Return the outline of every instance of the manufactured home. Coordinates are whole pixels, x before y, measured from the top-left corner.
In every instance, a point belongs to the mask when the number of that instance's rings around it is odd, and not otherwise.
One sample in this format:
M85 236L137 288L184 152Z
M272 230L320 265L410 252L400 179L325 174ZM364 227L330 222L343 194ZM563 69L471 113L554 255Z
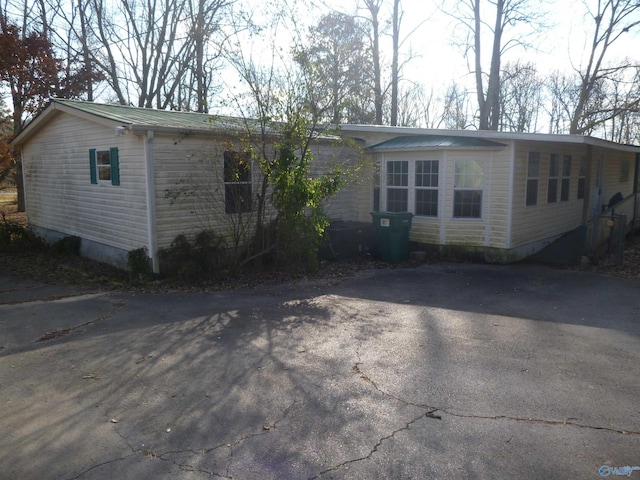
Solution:
M336 163L350 164L365 156L370 167L325 206L330 221L372 222L373 211L406 212L413 214L409 238L414 248L462 251L490 262L513 262L539 253L573 232L586 230L596 217L615 209L626 214L629 222L636 218L640 148L585 136L426 129L362 125L341 125L341 137L322 136L313 143L314 172L323 172ZM21 151L27 218L33 231L52 242L67 235L81 237L81 254L124 268L129 250L146 247L155 271L159 271L158 250L168 246L179 234L193 234L205 228L222 232L241 214L250 213L259 175L257 166L245 161L235 175L225 175L229 169L239 169L238 159L245 158L247 133L251 128L244 119L185 112L164 111L98 103L55 99L12 142ZM579 257L585 248L583 235L571 247ZM201 194L177 195L196 190L199 185ZM622 199L611 206L611 198Z
M48 241L55 241L65 236L81 237L81 254L125 269L128 251L146 247L155 272L159 271L158 250L168 246L180 234L192 235L203 229L211 229L226 235L239 215L249 215L259 176L258 167L250 162L238 162L250 147L247 132L256 125L248 125L244 119L185 112L166 111L79 101L55 99L14 139L13 144L21 150L27 219L34 232ZM362 150L333 136L317 138L312 145L315 171L320 171L338 162L351 162ZM341 191L325 208L333 221L369 218L368 198L359 199L360 189L353 187ZM258 139L268 143L258 147L273 149L274 136L267 133Z
M416 244L464 252L488 261L503 262L515 261L534 255L568 234L587 228L595 216L610 212L612 207L625 214L629 223L639 214L637 200L640 147L619 144L585 136L495 132L491 131L459 131L359 125L346 125L341 128L344 134L362 141L379 169L371 208L386 211L406 211L414 213L409 239ZM579 259L582 254L586 235L577 235L572 248ZM610 206L613 197L623 200Z

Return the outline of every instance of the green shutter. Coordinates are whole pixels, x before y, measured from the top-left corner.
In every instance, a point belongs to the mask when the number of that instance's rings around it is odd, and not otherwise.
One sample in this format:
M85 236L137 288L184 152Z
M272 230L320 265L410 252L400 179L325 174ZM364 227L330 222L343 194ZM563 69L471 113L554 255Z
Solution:
M90 167L90 180L92 184L97 184L98 182L97 177L96 154L96 149L90 149L89 151Z
M120 185L119 165L119 161L118 148L113 146L110 150L111 179L111 183L116 186Z

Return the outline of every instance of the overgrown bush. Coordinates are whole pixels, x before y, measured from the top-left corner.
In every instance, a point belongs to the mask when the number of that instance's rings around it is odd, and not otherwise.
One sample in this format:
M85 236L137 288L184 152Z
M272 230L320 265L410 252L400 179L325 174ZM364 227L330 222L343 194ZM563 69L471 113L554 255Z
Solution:
M153 277L153 272L152 268L146 247L142 247L140 248L129 251L127 255L127 264L131 282L135 283L149 280Z
M214 277L227 271L230 264L230 260L227 253L226 243L223 237L209 230L202 230L191 240L184 234L177 236L169 247L159 250L159 256L162 274L169 276L176 276L182 279L192 279L206 277Z
M77 236L66 236L52 244L52 248L54 252L60 254L65 255L80 256L81 238Z
M30 229L22 225L8 221L0 222L0 250L7 251L20 250L22 251L43 248L44 244Z

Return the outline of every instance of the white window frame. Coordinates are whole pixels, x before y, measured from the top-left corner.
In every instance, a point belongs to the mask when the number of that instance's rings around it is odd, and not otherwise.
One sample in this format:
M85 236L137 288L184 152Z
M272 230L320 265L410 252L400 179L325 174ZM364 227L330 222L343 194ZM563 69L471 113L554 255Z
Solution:
M538 206L539 194L540 172L540 160L541 156L539 151L530 151L528 152L525 190L525 208L534 207ZM532 203L528 203L530 187L535 184L535 190L531 187L531 192L535 191L535 199ZM534 164L535 161L535 169L533 168Z
M484 212L484 199L486 159L461 158L454 159L453 183L452 218L456 220L482 220ZM456 192L480 192L479 215L477 216L460 215L456 216ZM470 176L465 172L464 166L462 172L458 174L458 165L462 163L472 163L481 167L481 175L478 183L477 177ZM471 177L471 182L467 181Z
M385 194L384 198L385 206L385 210L396 212L409 211L409 204L410 191L409 187L410 167L411 162L409 160L397 159L385 159ZM406 191L406 210L389 210L389 194L390 190L402 190ZM401 171L399 173L394 171L390 172L388 167L392 164L406 164L406 181L404 185L394 183L398 175L405 175L405 173Z
M414 197L413 201L414 213L417 216L427 218L439 218L440 201L439 196L440 196L439 189L441 174L440 159L418 159L413 162L414 168L413 176L414 184L413 182ZM417 201L417 192L420 191L435 191L436 199L436 207L435 215L418 214ZM437 167L436 180L435 186L431 185L427 186L422 185L420 186L417 185L418 171L418 162L430 163L433 168L434 162ZM434 175L432 170L428 175Z

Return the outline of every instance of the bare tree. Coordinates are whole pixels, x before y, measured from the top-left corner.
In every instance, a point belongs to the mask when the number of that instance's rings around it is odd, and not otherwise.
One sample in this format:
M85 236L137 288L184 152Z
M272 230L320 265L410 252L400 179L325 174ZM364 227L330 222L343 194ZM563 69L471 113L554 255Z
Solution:
M539 112L543 101L543 93L544 81L538 74L536 67L533 63L518 62L512 63L507 63L503 69L500 93L500 130L523 132L537 132Z
M450 129L466 129L471 126L470 103L470 94L468 90L456 82L452 82L447 89L445 93L443 105L443 112L441 116L441 121L445 128Z
M593 117L588 111L588 105L593 102L592 97L597 94L603 82L618 74L620 70L625 70L633 66L629 63L612 66L606 64L607 55L612 45L632 31L636 31L640 23L640 3L636 0L598 0L593 10L589 8L589 4L585 3L593 28L590 35L590 43L585 64L578 66L576 70L579 76L579 92L575 107L572 111L569 132L573 134L581 134L592 130L597 124L603 122L602 118ZM628 108L637 107L637 101L632 103Z
M398 123L398 105L399 83L399 61L400 35L400 29L402 18L402 13L400 9L400 0L393 0L392 33L392 53L391 76L391 100L390 123L391 126L396 126Z
M503 53L516 46L527 47L526 34L519 30L518 36L506 37L507 31L521 25L528 27L529 33L542 29L541 20L544 14L540 4L530 5L529 0L461 0L456 3L455 11L450 11L442 7L443 11L454 17L463 30L464 34L461 46L463 47L465 56L471 56L472 70L474 74L478 107L478 128L482 130L495 130L499 129L500 113L500 86L501 64ZM489 31L491 40L489 64L488 71L485 67L484 50L485 31ZM486 14L484 6L489 10Z
M398 97L398 115L397 124L403 126L414 127L437 128L442 120L434 114L436 108L436 94L433 88L427 91L424 85L405 82L399 90Z
M373 85L375 112L375 124L381 125L383 122L383 105L384 99L382 87L381 55L380 46L380 37L381 33L380 24L380 10L384 0L363 0L364 5L369 14L369 20L371 23L371 32L370 36L371 46L371 51L373 63L374 81Z
M555 134L568 133L572 115L575 110L575 106L578 98L578 76L575 74L568 74L556 71L550 74L546 79L547 103L547 111L549 118L549 133Z
M212 35L221 31L221 20L234 0L148 0L119 0L109 2L105 0L86 0L89 4L90 30L82 35L85 48L89 37L95 40L99 48L94 48L94 61L104 74L119 103L164 109L170 107L204 111L208 109L207 95L211 86L212 74L215 64L210 58L220 56L218 37L215 42ZM183 93L186 85L191 93Z

